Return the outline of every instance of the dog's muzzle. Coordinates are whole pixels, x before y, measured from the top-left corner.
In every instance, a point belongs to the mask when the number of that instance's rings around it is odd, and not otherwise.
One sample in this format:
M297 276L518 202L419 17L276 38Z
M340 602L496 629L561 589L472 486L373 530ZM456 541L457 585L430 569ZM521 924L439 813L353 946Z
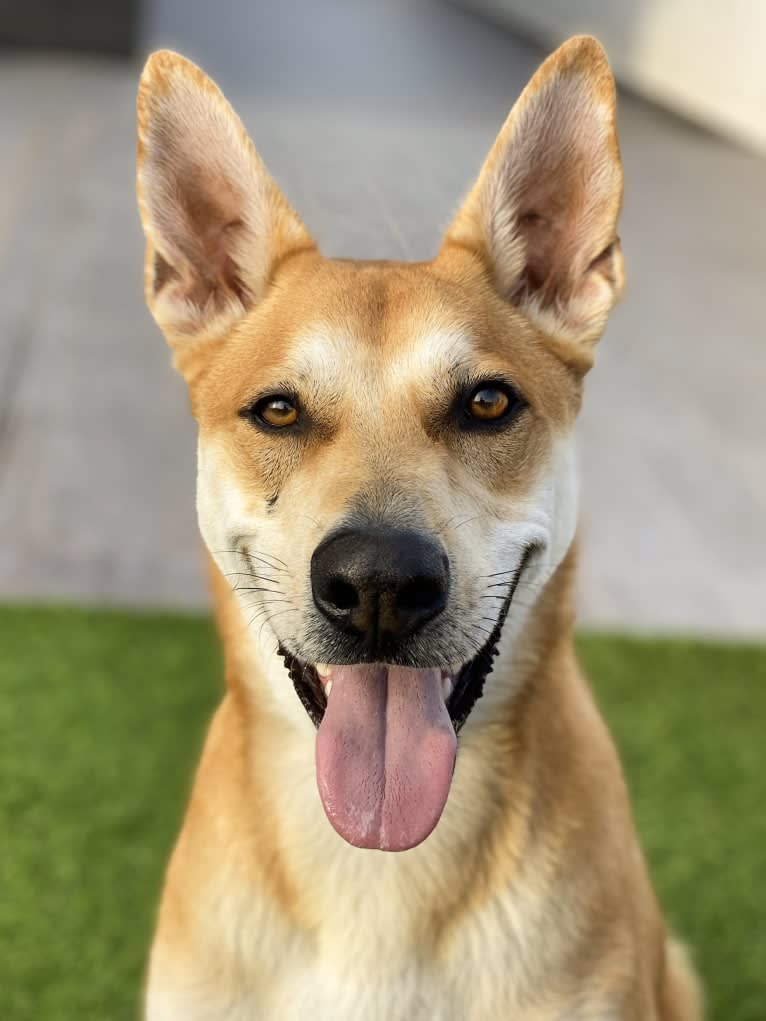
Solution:
M441 613L446 601L449 579L447 561L433 545L400 532L377 535L344 532L321 545L311 563L315 599L327 620L358 648L361 657L313 666L280 649L299 697L317 728L316 760L318 789L330 823L347 842L360 847L403 851L420 843L438 823L449 793L457 747L456 736L480 695L493 663L512 599L532 551L527 550L511 581L487 643L455 675L436 666L414 666L385 658L384 650L401 651L401 644Z

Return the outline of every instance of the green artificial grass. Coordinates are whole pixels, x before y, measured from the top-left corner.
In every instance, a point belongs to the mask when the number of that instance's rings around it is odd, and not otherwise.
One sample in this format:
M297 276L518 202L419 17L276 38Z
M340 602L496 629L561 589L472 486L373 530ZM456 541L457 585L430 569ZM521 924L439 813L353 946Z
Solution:
M201 618L71 610L1 608L0 613L0 1017L5 1021L113 1021L137 1017L140 986L164 865L180 821L192 771L209 715L221 693L220 658L210 622ZM621 750L630 781L636 818L660 895L671 922L692 946L707 987L710 1019L762 1021L766 1013L766 741L766 647L588 636L580 639L580 652Z

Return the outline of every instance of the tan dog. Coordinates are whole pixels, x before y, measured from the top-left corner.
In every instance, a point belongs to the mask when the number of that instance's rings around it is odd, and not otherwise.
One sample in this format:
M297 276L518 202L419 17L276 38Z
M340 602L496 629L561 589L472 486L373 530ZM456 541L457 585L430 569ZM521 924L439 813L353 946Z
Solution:
M571 435L595 344L624 282L617 227L622 188L613 79L599 43L581 36L561 47L535 74L508 119L435 260L419 265L326 260L268 174L222 93L195 66L169 51L152 55L142 76L139 97L139 203L147 239L146 296L188 385L199 430L198 507L226 653L227 694L212 724L185 823L169 868L148 975L147 1016L151 1021L510 1019L517 1021L677 1021L700 1018L699 995L682 953L669 941L636 839L617 755L574 659L572 602L576 508Z

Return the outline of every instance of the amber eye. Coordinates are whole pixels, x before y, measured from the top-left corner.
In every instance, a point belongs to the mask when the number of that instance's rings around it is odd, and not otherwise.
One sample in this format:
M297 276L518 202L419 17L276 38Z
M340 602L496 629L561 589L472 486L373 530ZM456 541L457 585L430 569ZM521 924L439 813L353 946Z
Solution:
M505 416L509 409L511 402L507 391L497 386L487 385L482 385L472 392L466 407L466 412L472 419L483 422L497 421Z
M253 410L255 417L263 423L273 428L281 428L294 425L298 419L298 410L292 400L287 397L278 395L264 398L257 402Z

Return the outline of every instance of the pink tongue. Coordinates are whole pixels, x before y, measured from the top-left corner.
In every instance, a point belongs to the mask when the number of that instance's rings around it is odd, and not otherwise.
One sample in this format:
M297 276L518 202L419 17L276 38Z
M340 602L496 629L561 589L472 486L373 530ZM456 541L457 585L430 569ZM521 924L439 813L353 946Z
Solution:
M440 669L413 669L381 665L333 666L331 696L317 735L316 758L318 789L330 823L343 838L355 846L388 850L407 850L424 840L437 824L448 796L456 753L456 737L441 691Z

